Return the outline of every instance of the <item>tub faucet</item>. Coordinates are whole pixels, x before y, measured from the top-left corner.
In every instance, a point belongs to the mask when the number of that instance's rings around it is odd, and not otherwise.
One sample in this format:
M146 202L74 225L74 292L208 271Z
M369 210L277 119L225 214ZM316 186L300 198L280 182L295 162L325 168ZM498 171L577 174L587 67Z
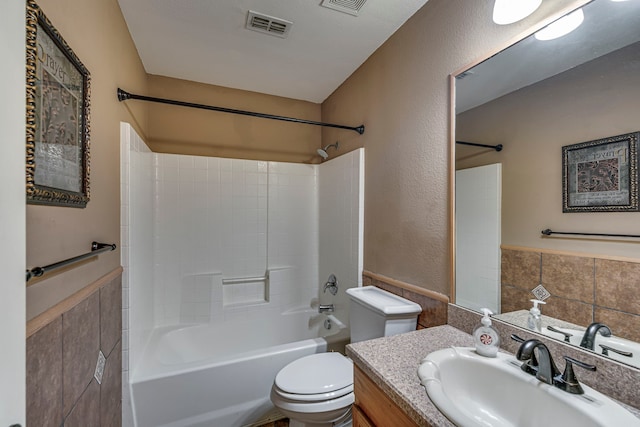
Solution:
M334 304L320 304L318 308L319 313L324 313L328 312L330 313L334 312Z
M591 350L595 350L595 342L598 331L600 331L600 334L605 337L610 337L612 333L609 327L602 323L594 322L589 325L586 330L580 344L580 347L586 348Z

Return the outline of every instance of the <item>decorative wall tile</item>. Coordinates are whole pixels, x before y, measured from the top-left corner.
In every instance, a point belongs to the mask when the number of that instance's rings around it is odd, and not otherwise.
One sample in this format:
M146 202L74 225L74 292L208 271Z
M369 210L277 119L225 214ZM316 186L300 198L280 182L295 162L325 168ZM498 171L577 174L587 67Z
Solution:
M122 333L122 297L121 276L120 276L100 289L100 347L104 355L108 357L117 342L121 339Z
M530 308L531 304L529 300L533 298L531 292L523 288L503 283L501 287L501 313L505 313Z
M548 316L580 325L588 326L593 320L593 305L574 300L563 298L553 297L553 296L545 300L546 305L542 306L541 309L542 313Z
M27 425L42 427L59 427L63 421L62 398L62 317L60 316L26 340L26 362L27 382L26 387Z
M448 304L443 302L393 284L364 275L363 278L363 283L369 282L374 286L378 287L384 290L412 301L421 306L422 310L418 317L416 329L420 329L447 324Z
M595 264L593 258L564 255L548 254L544 253L542 256L542 284L553 296L569 298L592 304L594 303L594 274Z
M63 359L63 414L68 414L93 377L100 344L99 299L99 293L96 292L62 315L63 345L62 351Z
M534 288L540 283L541 277L541 254L536 252L508 250L502 250L501 259L501 282L507 284L529 290Z
M422 310L418 318L418 325L426 328L436 326L447 324L448 303L443 302L405 289L402 292L402 296L420 305Z
M595 307L595 321L603 323L610 327L613 334L620 337L635 341L640 342L640 315L621 312L621 311L607 309L599 307Z
M100 386L94 378L83 392L65 420L64 427L77 427L100 426Z
M596 305L611 308L630 313L640 314L640 298L638 298L640 287L640 263L635 263L598 259L595 262L595 275Z
M100 401L100 427L120 427L122 415L122 375L121 373L122 359L121 343L119 341L111 353L106 362L104 374L101 386Z
M543 314L585 326L594 321L616 326L614 334L622 337L640 341L640 300L637 295L640 284L640 263L611 260L596 258L544 253L542 257L541 271L543 283L553 295L545 301L549 304L542 307ZM529 308L528 301L531 297L529 289L503 282L502 289L502 312L509 312ZM503 280L512 276L510 272L521 267L515 267L510 263L522 261L528 251L506 250L502 254L510 253L503 260Z

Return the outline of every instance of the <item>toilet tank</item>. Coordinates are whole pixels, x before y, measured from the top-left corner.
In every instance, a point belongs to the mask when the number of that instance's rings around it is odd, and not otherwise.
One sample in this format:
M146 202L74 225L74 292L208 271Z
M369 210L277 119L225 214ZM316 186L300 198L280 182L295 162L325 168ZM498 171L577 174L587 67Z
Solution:
M350 298L350 330L352 343L385 336L389 336L416 330L417 318L422 309L418 304L374 286L352 288L345 290Z

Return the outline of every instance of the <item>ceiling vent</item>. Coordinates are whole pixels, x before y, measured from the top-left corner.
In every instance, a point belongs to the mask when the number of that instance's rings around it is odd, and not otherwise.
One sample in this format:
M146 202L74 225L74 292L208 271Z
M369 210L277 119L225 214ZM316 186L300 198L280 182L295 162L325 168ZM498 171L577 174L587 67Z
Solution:
M357 16L359 12L364 5L367 0L322 0L321 6L342 12L352 15Z
M283 19L270 16L250 10L248 13L247 19L246 28L255 31L275 36L282 38L286 38L293 23Z

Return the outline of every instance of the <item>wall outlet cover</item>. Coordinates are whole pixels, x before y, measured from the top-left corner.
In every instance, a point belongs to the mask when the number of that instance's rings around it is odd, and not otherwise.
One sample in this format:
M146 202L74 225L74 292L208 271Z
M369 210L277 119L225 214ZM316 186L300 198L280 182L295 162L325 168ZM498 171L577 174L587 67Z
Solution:
M96 366L94 374L94 378L96 379L99 384L101 384L105 366L106 362L106 359L104 355L101 350L100 350L98 354L98 357Z

